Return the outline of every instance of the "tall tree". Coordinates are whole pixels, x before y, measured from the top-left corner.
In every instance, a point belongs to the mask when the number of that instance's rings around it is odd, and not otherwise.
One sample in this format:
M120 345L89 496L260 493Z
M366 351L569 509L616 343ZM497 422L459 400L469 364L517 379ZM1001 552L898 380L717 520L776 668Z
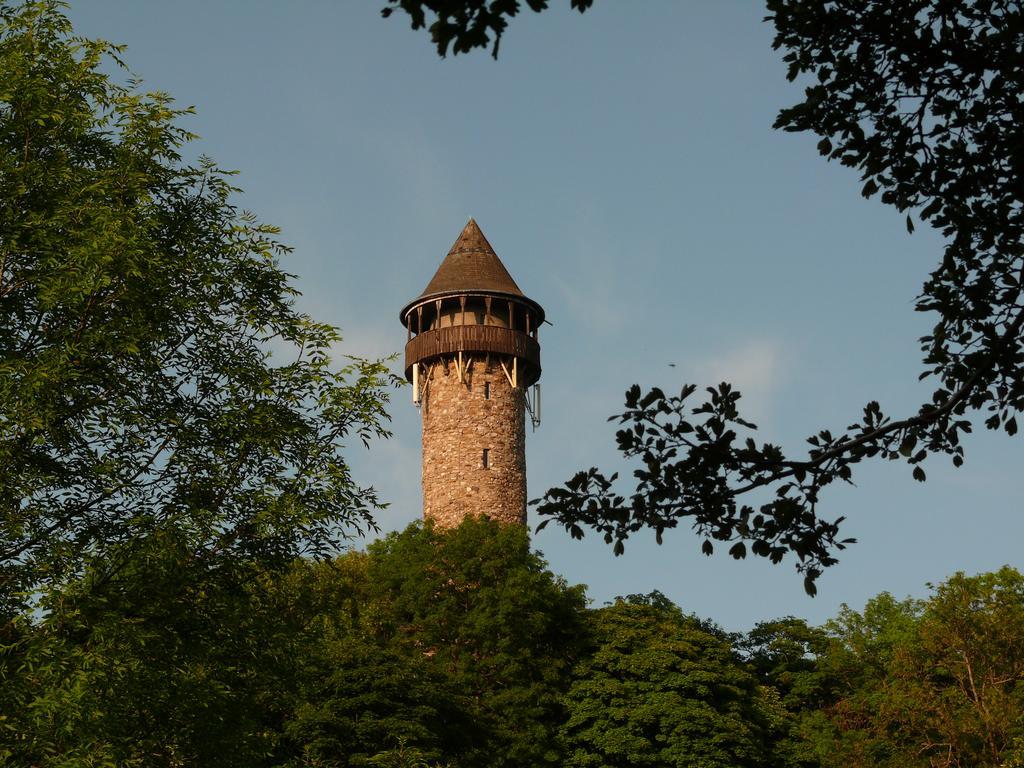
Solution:
M403 647L442 671L467 701L467 709L484 736L463 759L466 766L532 767L561 764L562 754L556 730L563 714L562 695L568 685L573 664L580 656L585 638L584 590L551 573L543 559L531 551L526 529L470 518L450 532L416 524L401 534L388 537L370 546L369 581L377 595L377 608L367 618L375 634Z
M1008 565L997 572L969 577L960 572L936 587L928 602L919 629L916 653L905 655L895 672L918 693L921 704L907 712L918 733L919 750L928 754L931 765L959 765L992 766L1024 764L1024 575Z
M857 171L863 192L906 215L907 230L914 231L914 216L939 230L948 244L917 299L916 310L936 314L933 332L921 339L925 377L937 380L933 392L916 412L892 418L873 400L849 427L821 429L807 439L812 447L805 456L788 457L777 444L754 442L754 425L740 417L738 392L726 384L708 390L708 398L696 402L696 386L685 386L677 396L656 387L643 394L637 385L628 391L616 441L625 458L639 460L636 488L627 494L617 490L616 477L591 468L546 493L537 511L581 537L585 526L600 532L620 553L629 535L647 527L661 532L686 522L701 536L703 552L712 554L716 542L726 542L733 558L751 553L777 561L794 552L808 592L814 594L816 578L852 540L839 537L840 519L819 516L820 492L835 481L851 482L855 464L874 457L907 462L915 479L925 481L924 461L931 454L946 454L957 467L965 460L960 438L982 419L986 427L1016 434L1024 400L1024 139L1024 52L1020 44L1024 13L1018 0L937 0L821 2L768 0L768 20L776 27L774 47L782 51L789 79L807 82L804 101L780 111L775 128L818 134L820 154ZM463 53L499 40L520 3L477 0L390 0L385 15L399 7L411 16L414 28L427 26L439 52ZM743 499L769 489L772 500L754 505ZM528 2L534 12L546 9L547 1ZM572 1L582 13L592 3Z
M266 765L278 747L285 703L290 701L304 618L268 573L251 564L231 560L212 567L207 560L196 557L187 536L173 530L131 543L68 583L47 586L40 601L42 615L24 614L7 629L14 634L0 648L0 764L14 768L108 765L129 766L201 765L221 768Z
M923 605L917 600L897 600L887 593L882 593L869 601L860 613L844 605L837 617L825 625L831 640L817 655L818 674L829 683L817 708L803 712L794 729L805 741L824 767L842 766L898 766L907 757L890 730L874 716L881 711L891 712L894 705L905 706L904 692L893 686L892 668L897 658L913 645Z
M767 722L755 679L736 656L727 639L664 600L621 600L592 614L595 649L578 666L566 698L569 716L562 728L568 751L566 764L580 768L627 768L631 766L713 767L770 766L766 748Z
M299 562L283 581L283 591L291 596L305 622L297 642L299 647L297 690L287 706L290 711L283 730L282 753L289 756L288 764L326 766L414 764L414 756L422 762L462 757L483 741L482 731L469 713L468 700L448 676L419 649L409 647L400 636L380 630L379 617L390 614L390 594L369 577L372 555L351 551L334 560L321 563Z
M164 94L142 92L136 80L121 84L107 72L121 73L118 46L76 37L57 0L0 0L0 603L12 605L43 581L80 572L87 557L170 526L185 533L196 553L285 561L302 552L326 553L347 533L373 525L374 491L356 486L341 450L346 441L386 435L387 372L381 364L355 360L338 371L329 354L339 334L295 309L295 290L277 260L288 252L273 229L238 209L229 175L209 160L184 161L192 135L179 125L182 111Z
M935 588L926 601L897 601L885 593L871 600L861 613L846 608L826 627L834 640L817 657L819 672L829 680L830 701L825 700L818 711L806 711L798 729L826 767L838 766L946 768L1011 766L1024 762L1024 648L1024 575L1006 566L998 572L969 577L960 572Z
M819 661L827 652L831 639L824 629L810 626L804 620L792 617L759 623L737 643L737 647L762 684L765 696L777 701L769 722L772 730L771 765L781 768L820 768L820 761L813 746L801 729L805 721L833 703L834 679Z

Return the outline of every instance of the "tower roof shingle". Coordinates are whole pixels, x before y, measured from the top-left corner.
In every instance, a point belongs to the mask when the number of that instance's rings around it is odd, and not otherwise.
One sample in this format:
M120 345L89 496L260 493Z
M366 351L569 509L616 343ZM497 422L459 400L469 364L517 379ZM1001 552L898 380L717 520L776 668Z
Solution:
M471 217L423 292L403 309L403 316L409 308L427 299L455 294L475 293L504 295L517 298L534 307L543 315L543 310L532 300L525 296L501 261L473 218Z
M521 291L472 217L466 225L422 294L421 299L436 294L477 290L523 295Z

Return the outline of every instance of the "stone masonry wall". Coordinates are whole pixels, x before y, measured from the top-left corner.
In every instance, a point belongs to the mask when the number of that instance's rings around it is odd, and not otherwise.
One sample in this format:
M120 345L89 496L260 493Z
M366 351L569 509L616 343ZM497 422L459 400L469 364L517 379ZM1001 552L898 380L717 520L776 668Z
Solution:
M523 388L512 388L498 360L492 356L489 366L484 355L463 355L464 366L472 362L460 383L454 361L428 363L422 400L423 482L424 517L443 527L455 526L468 515L484 515L502 522L526 524L525 401ZM485 469L483 456L485 448L489 453Z

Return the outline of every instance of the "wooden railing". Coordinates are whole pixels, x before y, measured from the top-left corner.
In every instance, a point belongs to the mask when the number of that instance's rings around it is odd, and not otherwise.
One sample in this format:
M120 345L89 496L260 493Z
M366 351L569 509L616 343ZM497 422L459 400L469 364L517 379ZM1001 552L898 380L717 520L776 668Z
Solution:
M535 339L522 332L497 326L473 325L457 325L423 332L410 340L405 347L405 368L408 376L414 363L420 362L436 357L456 354L460 352L492 353L517 357L528 365L526 385L532 383L540 374L540 347Z

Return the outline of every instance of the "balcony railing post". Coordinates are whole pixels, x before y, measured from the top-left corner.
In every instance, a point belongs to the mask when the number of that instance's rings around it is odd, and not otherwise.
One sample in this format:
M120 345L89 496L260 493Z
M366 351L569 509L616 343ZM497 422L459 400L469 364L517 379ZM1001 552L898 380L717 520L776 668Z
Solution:
M540 366L539 345L536 340L522 332L497 326L450 326L443 328L433 328L413 337L406 346L406 371L414 363L422 362L433 357L456 354L460 352L475 352L507 355L520 358L534 366Z

